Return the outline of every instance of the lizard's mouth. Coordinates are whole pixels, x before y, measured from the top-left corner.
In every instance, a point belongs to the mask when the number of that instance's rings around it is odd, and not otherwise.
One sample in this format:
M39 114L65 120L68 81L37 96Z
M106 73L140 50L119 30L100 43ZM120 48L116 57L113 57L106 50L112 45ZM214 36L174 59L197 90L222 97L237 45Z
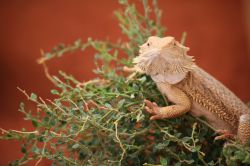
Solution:
M158 55L159 50L156 48L152 49L148 49L148 50L143 49L145 50L141 49L139 51L139 55L133 59L133 63L135 64L142 63L151 63L151 62L154 58L154 57Z

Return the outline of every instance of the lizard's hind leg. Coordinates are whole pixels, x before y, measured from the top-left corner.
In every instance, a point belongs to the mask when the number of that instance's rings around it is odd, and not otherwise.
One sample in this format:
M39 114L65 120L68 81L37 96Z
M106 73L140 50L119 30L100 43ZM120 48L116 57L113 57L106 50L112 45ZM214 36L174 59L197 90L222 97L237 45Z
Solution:
M249 141L250 141L250 114L245 114L240 116L238 131L237 136L241 143L245 144L246 143Z

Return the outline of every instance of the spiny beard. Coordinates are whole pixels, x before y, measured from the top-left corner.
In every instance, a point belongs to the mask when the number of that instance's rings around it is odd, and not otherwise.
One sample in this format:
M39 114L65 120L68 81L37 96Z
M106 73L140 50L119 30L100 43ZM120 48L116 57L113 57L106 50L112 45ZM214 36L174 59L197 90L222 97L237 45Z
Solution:
M138 56L133 59L133 62L135 65L143 70L149 66L152 62L152 59L153 61L155 57L159 55L160 50L156 48L152 48L154 49L151 49L148 51L143 52Z

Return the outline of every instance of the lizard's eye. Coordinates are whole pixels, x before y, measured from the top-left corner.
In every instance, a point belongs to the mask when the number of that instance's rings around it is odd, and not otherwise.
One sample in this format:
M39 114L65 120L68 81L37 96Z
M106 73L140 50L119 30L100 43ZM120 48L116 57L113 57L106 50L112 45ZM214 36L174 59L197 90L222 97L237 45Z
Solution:
M147 44L148 48L150 45L149 41Z

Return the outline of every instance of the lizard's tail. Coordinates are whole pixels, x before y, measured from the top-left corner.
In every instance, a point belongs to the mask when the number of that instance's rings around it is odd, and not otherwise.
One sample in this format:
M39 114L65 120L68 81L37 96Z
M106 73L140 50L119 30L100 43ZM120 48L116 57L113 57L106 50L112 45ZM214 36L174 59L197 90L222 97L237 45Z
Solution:
M238 135L237 133L238 138L242 144L245 144L250 141L250 114L244 114L240 116L238 131Z

